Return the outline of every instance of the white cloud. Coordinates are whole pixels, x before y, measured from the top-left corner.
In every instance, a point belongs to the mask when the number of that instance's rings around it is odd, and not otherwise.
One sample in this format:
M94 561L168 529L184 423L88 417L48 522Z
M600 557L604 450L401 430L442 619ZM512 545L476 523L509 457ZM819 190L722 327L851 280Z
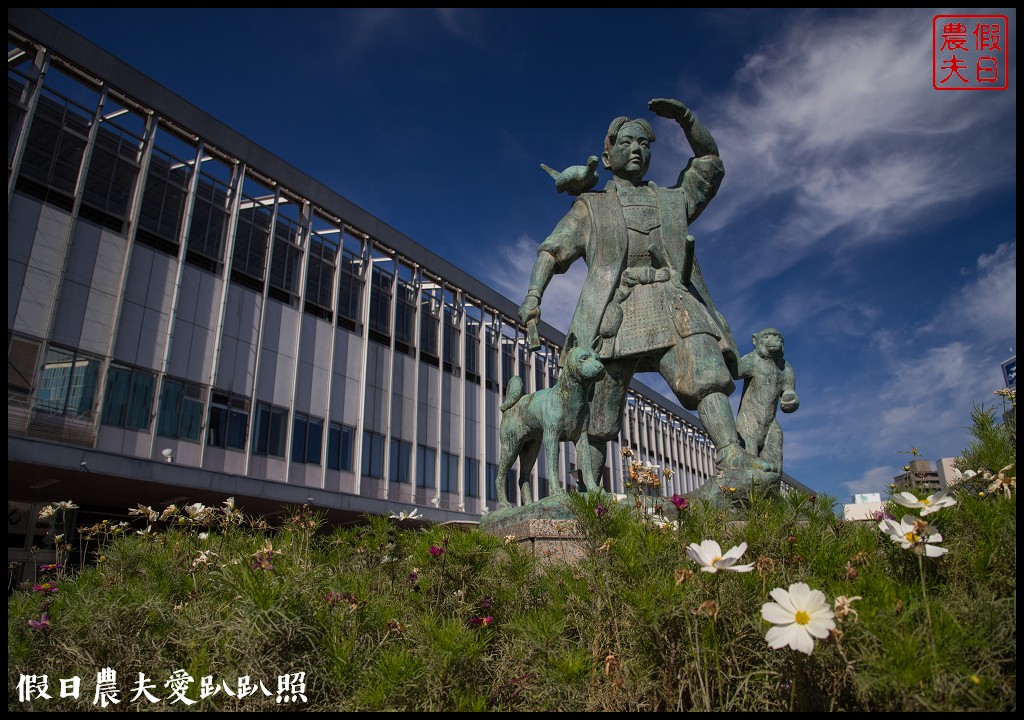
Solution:
M695 109L717 139L727 168L722 190L699 222L698 232L726 236L732 260L745 269L729 278L736 287L748 287L780 273L808 255L885 241L921 220L933 221L933 210L941 205L946 216L969 210L969 200L1016 177L1014 153L1005 143L1012 137L1015 97L1011 90L980 101L976 93L938 92L931 87L931 11L885 11L849 15L806 13L780 31L777 41L751 54L728 91ZM672 150L655 154L654 180L671 181L691 152L681 133L665 120L660 136ZM743 229L745 223L756 228L756 237Z
M979 343L1015 345L1016 333L1016 243L1002 243L990 254L983 254L977 259L975 277L965 285L952 293L934 319L921 329L922 333L928 332L943 335L967 334L979 339ZM991 351L1002 352L1003 348L991 346Z
M852 496L861 493L870 493L879 492L884 494L888 489L889 485L898 474L898 469L891 465L881 465L866 470L859 478L843 483L848 495Z

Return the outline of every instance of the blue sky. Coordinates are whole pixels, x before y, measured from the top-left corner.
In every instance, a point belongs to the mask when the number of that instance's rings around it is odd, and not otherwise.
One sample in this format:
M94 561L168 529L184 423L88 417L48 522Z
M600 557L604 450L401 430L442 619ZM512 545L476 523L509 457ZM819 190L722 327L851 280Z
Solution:
M566 167L600 152L603 133L614 116L652 118L658 136L648 179L670 185L691 154L678 128L647 111L648 99L674 97L688 103L717 139L727 172L718 195L691 229L711 294L731 325L742 353L751 350L750 334L773 325L783 332L802 404L795 414L782 416L786 471L813 488L847 502L855 492L884 491L914 446L929 460L956 455L968 441L965 430L973 404L993 405L1002 382L1000 364L1016 350L1016 30L1014 10L430 10L170 10L46 9L60 21L420 243L521 302L537 247L570 206L538 164ZM932 17L940 12L1009 15L1010 85L1005 92L942 92L932 88ZM550 286L543 305L544 319L565 331L585 272L580 263ZM656 375L640 377L655 389L668 390Z

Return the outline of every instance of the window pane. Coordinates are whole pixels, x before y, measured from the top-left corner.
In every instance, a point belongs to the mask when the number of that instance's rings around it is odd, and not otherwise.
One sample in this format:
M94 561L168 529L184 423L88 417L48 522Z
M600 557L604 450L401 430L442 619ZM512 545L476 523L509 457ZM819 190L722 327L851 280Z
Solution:
M249 400L244 398L230 395L224 392L214 392L210 402L210 420L206 435L208 444L216 448L230 448L234 450L245 450L246 444L247 429L249 424Z
M266 454L269 440L270 414L270 408L263 404L257 404L256 427L256 443L255 452L258 454Z
M352 448L354 440L354 429L343 425L341 429L340 452L340 470L351 471L353 463L352 460Z
M185 397L182 404L182 410L181 421L179 427L179 438L198 441L200 438L202 424L203 400L193 397Z
M270 236L270 227L273 209L249 197L243 197L236 228L234 253L232 264L232 270L260 281L264 278L265 259Z
M436 452L434 449L423 446L418 446L417 451L417 486L427 488L435 488L435 472Z
M227 408L215 398L211 404L207 430L207 445L215 447L223 447L226 445L227 423Z
M83 415L91 413L94 402L100 367L100 361L80 356L76 356L72 371L70 385L68 389L67 412L72 414Z
M307 419L303 416L296 415L293 423L292 454L291 458L293 462L305 462L305 457L306 432L307 426Z
M458 457L451 453L443 452L441 464L441 491L453 493L458 492L458 486L457 467Z
M329 424L327 459L327 468L331 470L340 470L340 463L341 427L334 423Z
M369 477L380 478L383 474L383 465L384 437L371 431L364 431L364 436L362 458L362 475Z
M275 226L273 248L271 256L271 262L270 281L271 285L292 294L297 294L298 279L302 252L297 244L301 239L300 225L283 215L283 207L279 205L279 213Z
M339 272L339 287L338 310L339 315L355 322L361 321L360 312L363 284L361 272L361 263L360 258L346 248L342 254L341 264Z
M125 420L125 426L130 429L145 430L149 429L152 412L152 407L155 384L155 375L139 370L132 370L130 400L127 409L127 414Z
M399 483L409 483L409 464L411 452L411 448L410 444L396 438L392 438L389 451L389 481Z
M241 450L245 449L248 421L248 413L233 409L229 409L228 416L226 442L227 447Z
M126 368L111 366L108 370L103 410L101 418L101 423L117 426L124 426L131 386L131 371Z
M53 412L64 413L73 366L74 353L56 348L49 348L40 381L39 397L37 407Z
M261 403L257 405L256 426L256 446L253 453L284 458L287 411L283 409Z
M270 414L270 422L268 434L267 454L273 456L284 458L285 449L285 445L287 412L279 408L272 408Z
M306 437L306 462L319 465L321 460L322 435L323 425L323 421L317 418L308 418Z
M465 473L465 496L474 498L478 497L478 481L479 461L472 458L466 458L464 471Z
M329 427L328 450L328 469L351 471L352 467L352 457L353 429L336 423L331 423Z
M386 335L390 333L391 307L391 286L393 275L374 264L371 278L370 329Z
M183 394L183 387L181 383L176 381L165 379L162 386L157 434L172 437L177 437L178 427L178 420Z
M478 364L478 359L477 355L479 347L479 341L474 337L467 334L465 346L465 363L467 373L475 375L479 373Z

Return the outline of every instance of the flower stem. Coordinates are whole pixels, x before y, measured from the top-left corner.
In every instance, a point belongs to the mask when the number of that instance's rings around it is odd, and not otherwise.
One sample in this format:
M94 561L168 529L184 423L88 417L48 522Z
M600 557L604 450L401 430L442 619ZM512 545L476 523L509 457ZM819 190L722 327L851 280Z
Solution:
M789 711L793 712L795 708L795 704L797 684L799 680L800 672L800 657L798 651L793 651L794 663L794 670L793 679L791 685L791 691Z
M717 638L717 618L712 617L711 622L712 643L714 652L717 684L717 701L720 709L722 705L722 692L723 680L722 676L719 652L719 646Z
M922 592L926 613L926 617L930 636L933 632L932 621L930 613L930 608L928 602L925 579L925 574L923 564L923 556L918 554L919 566L919 571L921 582Z
M925 579L925 574L923 562L923 555L919 554L918 557L923 600L926 614L926 618L928 629L928 633L933 659L933 668L937 667L938 662L933 625L930 610L930 606L927 595Z

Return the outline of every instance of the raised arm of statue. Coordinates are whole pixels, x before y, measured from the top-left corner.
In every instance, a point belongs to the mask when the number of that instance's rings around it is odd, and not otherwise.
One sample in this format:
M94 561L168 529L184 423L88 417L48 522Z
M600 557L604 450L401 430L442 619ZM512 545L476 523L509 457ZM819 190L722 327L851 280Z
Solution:
M674 120L680 125L694 153L697 158L709 155L719 155L718 145L705 126L698 120L687 106L678 100L660 98L651 100L648 105L650 110L660 116Z
M655 99L650 101L649 108L659 115L676 121L683 131L695 155L680 173L675 188L679 189L687 198L687 223L693 223L716 194L724 177L724 165L720 157L717 144L707 129L681 101L668 99Z

